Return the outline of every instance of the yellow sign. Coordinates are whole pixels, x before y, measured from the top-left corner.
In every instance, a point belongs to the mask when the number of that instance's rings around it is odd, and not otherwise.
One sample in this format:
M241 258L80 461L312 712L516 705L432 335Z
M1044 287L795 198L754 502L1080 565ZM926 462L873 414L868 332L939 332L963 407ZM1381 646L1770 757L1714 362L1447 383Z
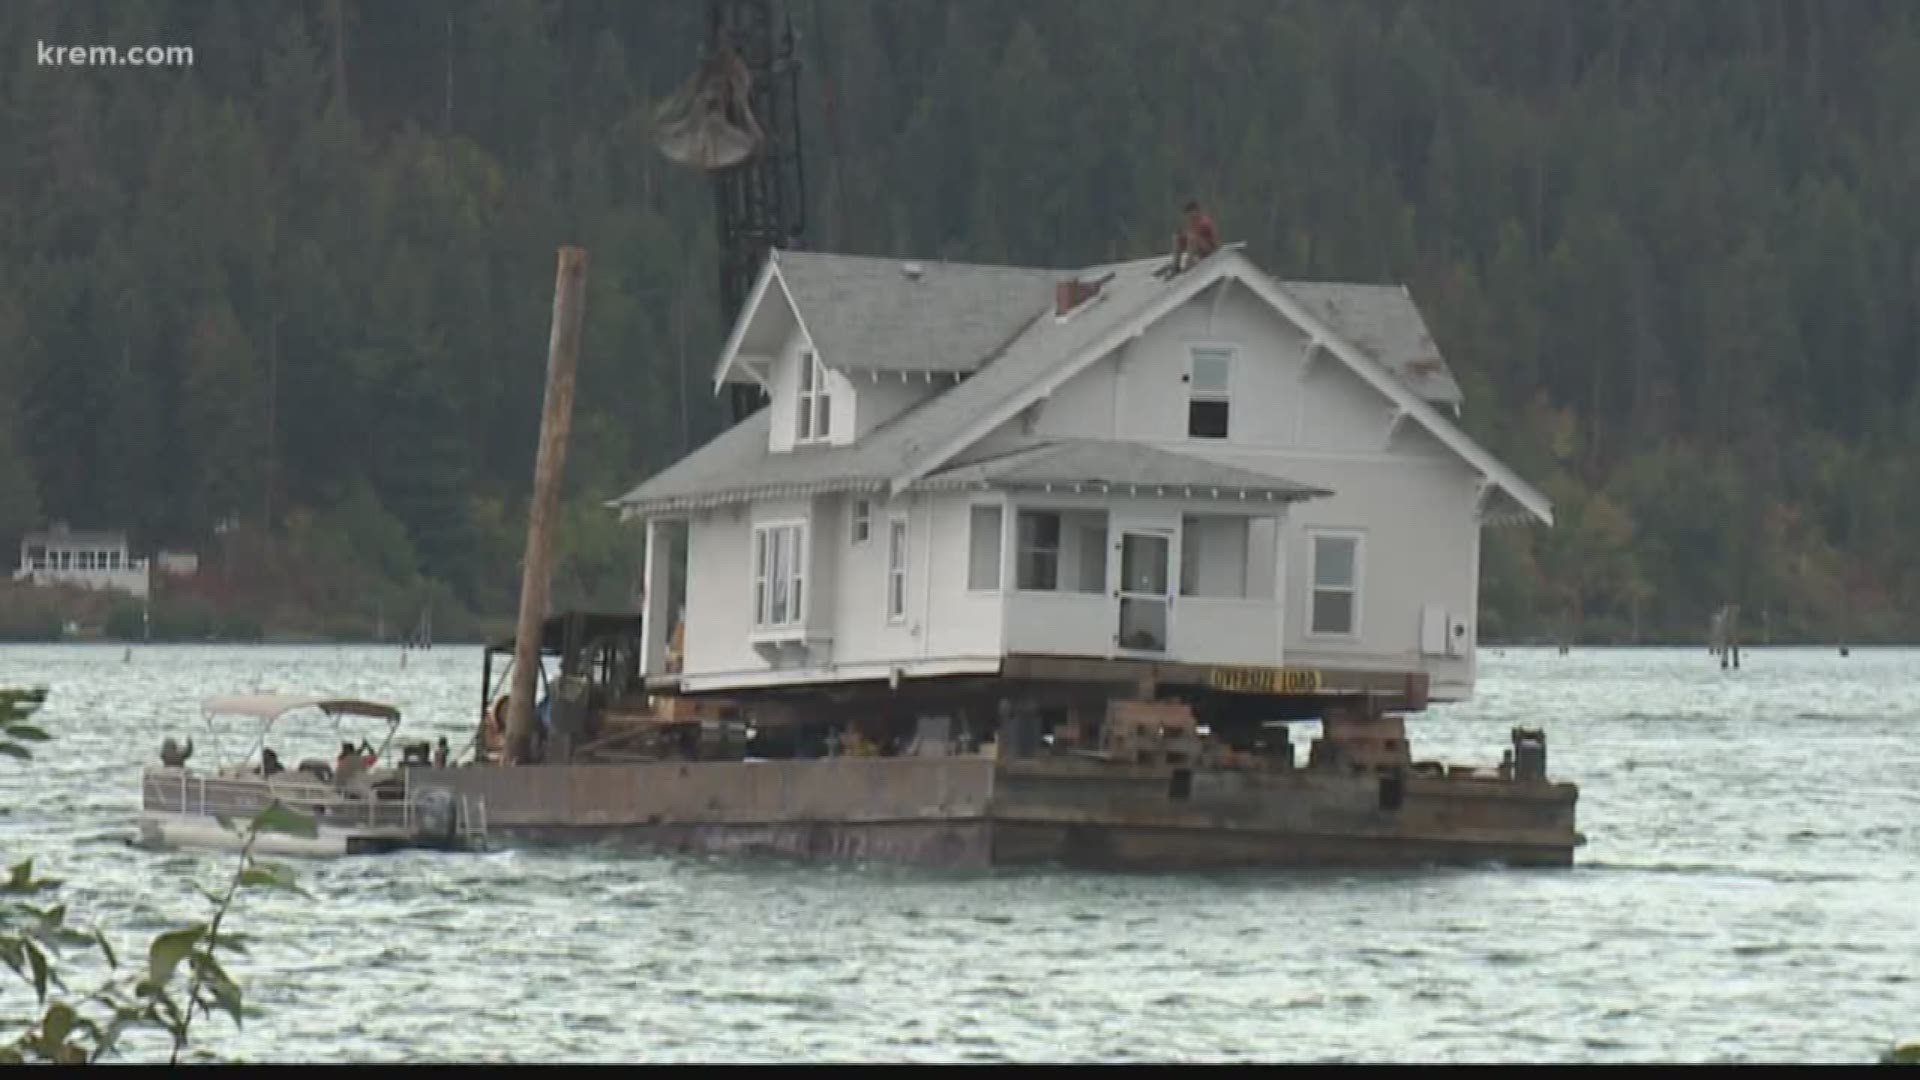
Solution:
M1315 693L1322 688L1321 672L1313 669L1250 667L1216 667L1209 669L1208 684L1212 689L1237 693Z

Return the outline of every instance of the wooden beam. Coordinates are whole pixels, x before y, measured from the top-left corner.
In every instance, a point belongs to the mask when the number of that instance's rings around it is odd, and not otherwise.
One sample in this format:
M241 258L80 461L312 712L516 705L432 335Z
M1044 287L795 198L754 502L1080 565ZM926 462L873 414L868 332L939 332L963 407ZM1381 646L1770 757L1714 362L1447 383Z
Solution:
M1477 520L1484 515L1491 496L1497 485L1490 479L1484 477L1477 482L1473 499L1473 512Z
M587 271L587 251L570 246L559 249L544 402L530 510L503 765L515 765L530 760L532 745L535 681L540 668L542 629L550 590L553 520L556 515L574 398L576 362L582 325Z
M1398 432L1410 415L1408 411L1397 406L1388 408L1389 420L1382 449L1390 449L1394 439Z
M1312 373L1320 357L1330 352L1322 341L1315 339L1310 341L1303 355L1303 361L1297 376L1299 382L1304 383Z

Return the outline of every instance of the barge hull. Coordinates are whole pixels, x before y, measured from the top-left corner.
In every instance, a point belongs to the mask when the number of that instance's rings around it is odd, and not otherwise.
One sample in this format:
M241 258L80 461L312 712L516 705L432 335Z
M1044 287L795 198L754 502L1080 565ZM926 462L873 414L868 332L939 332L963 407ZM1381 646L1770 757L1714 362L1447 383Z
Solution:
M805 860L894 862L967 868L1039 864L1138 870L1258 867L1570 866L1574 858L1573 785L1399 777L1388 800L1380 776L1368 773L1194 771L953 758L843 758L801 761L650 763L435 770L421 780L484 802L494 840L530 844L605 842L684 852L768 855Z

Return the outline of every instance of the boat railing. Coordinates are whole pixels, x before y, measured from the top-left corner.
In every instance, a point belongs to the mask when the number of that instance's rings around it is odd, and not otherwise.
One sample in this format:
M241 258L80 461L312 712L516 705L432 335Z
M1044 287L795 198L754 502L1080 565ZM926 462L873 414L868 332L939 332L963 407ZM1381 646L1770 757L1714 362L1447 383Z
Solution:
M224 818L242 823L276 800L292 809L315 816L323 824L338 827L398 830L411 836L422 825L416 803L420 793L412 781L412 770L401 770L397 797L381 797L369 787L346 792L319 781L291 780L280 784L255 777L225 777L200 773L191 769L148 769L143 776L142 809L147 811ZM463 842L485 846L488 829L484 796L459 795L453 800L453 831Z
M412 831L416 822L410 788L403 780L401 799L383 799L370 789L352 792L338 790L319 783L277 786L257 778L224 778L183 770L148 771L143 782L142 809L153 811L237 819L249 819L275 800L295 810L314 815L322 824Z

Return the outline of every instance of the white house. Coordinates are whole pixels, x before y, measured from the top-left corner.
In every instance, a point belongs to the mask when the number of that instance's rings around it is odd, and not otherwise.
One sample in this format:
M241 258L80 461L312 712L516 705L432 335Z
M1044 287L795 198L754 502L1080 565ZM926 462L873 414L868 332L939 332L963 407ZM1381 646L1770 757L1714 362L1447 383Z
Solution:
M119 590L144 599L150 592L150 574L148 560L131 557L124 532L76 532L57 522L47 532L27 534L21 542L20 562L13 579L39 585L68 584L99 590Z
M646 671L665 672L669 623L684 617L680 686L684 692L994 672L1015 655L1427 673L1433 699L1465 698L1472 689L1482 524L1552 519L1549 501L1455 426L1462 395L1408 293L1396 286L1277 282L1235 245L1174 276L1161 258L1069 271L778 252L767 262L717 361L715 383L757 383L771 404L611 504L646 521Z

